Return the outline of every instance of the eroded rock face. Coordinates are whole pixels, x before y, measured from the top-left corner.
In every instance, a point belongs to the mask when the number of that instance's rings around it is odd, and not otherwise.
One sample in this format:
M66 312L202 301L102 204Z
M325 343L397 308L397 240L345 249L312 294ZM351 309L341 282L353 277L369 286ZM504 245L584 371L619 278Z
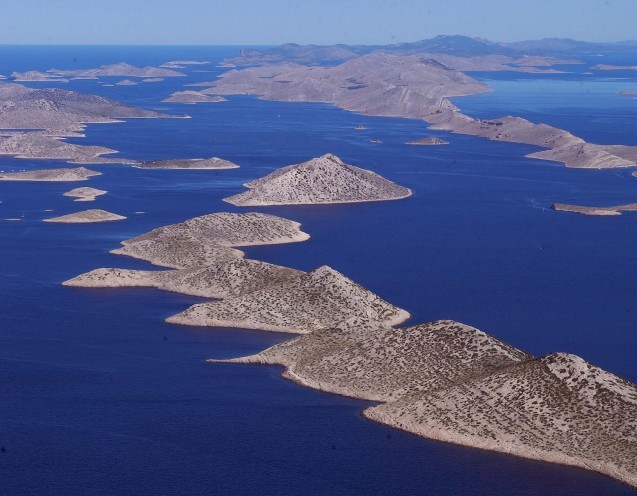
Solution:
M352 316L367 316L373 320L390 325L398 324L409 318L409 313L392 305L329 267L323 266L288 283L272 286L235 298L196 305L177 315L167 319L168 322L186 325L203 326L236 327L303 334L333 325Z
M301 163L282 168L264 177L246 184L250 191L229 197L224 201L240 206L342 203L393 200L411 196L411 191L367 170L343 163L337 156L327 154L323 156Z
M633 486L637 486L637 387L572 355L557 353L537 359L529 360L485 376L433 392L418 394L366 410L363 414L369 418L417 434L435 439L513 454L520 456L582 467L608 475Z
M232 247L275 244L304 241L310 236L301 231L299 223L271 215L256 213L235 214L231 213L217 213L194 218L181 223L158 228L150 232L123 242L122 247L111 252L147 260L154 264L174 268L183 268L207 265L223 261L235 260L243 257L243 253Z
M76 168L45 169L34 171L17 172L0 174L0 181L30 181L53 182L71 182L88 180L91 176L101 175L101 173L93 171L83 167Z
M92 223L118 221L126 219L126 217L103 210L99 209L91 209L88 210L52 218L46 219L43 222L56 223Z

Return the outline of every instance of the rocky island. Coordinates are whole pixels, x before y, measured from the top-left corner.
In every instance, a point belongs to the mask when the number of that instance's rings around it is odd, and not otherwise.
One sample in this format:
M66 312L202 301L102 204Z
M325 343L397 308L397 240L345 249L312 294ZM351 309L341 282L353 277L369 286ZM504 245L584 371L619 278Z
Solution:
M83 130L84 124L91 123L114 123L117 119L134 118L159 118L174 117L167 114L135 108L117 101L99 96L55 88L33 89L14 83L0 83L0 129L25 129L44 130L57 136L69 135L71 131Z
M281 343L255 355L231 360L229 362L283 365L286 369L284 376L307 386L338 394L369 400L386 402L411 394L453 386L475 376L496 371L531 357L526 354L472 327L452 321L437 321L396 330L374 318L364 315L352 317L294 339Z
M32 70L33 71L19 72L14 72L10 75L12 80L18 82L56 82L61 83L68 82L69 80L60 76L54 75L49 73Z
M440 138L431 136L426 137L421 138L411 141L407 142L406 144L413 145L428 146L445 145L450 143Z
M34 132L24 132L0 133L0 155L9 155L25 159L56 159L65 160L69 162L86 164L93 163L129 163L133 161L121 158L103 157L118 152L107 147L79 145L67 142L62 138L51 135L45 132L32 131Z
M63 194L63 196L71 197L75 198L75 202L81 202L94 201L97 196L105 195L107 191L89 187L80 187L71 190Z
M47 219L44 219L44 222L57 223L92 223L118 221L126 219L126 217L103 210L99 209L92 209Z
M239 165L229 161L216 157L212 157L210 158L176 159L159 160L143 162L133 166L137 168L150 169L183 169L198 170L219 169L217 170L239 168Z
M70 76L86 78L113 77L124 77L147 78L161 77L162 78L169 77L186 76L186 74L167 68L162 68L149 66L140 68L123 62L115 64L104 65L94 69L65 70L51 69L48 72L52 74L63 76Z
M365 410L362 414L368 418L424 437L543 461L575 466L605 474L637 488L637 387L614 375L590 364L575 355L554 353L540 358L526 360L497 372L476 377L454 386L417 394Z
M621 211L637 211L637 203L605 207L592 207L572 205L556 203L551 206L554 210L559 211L570 212L593 216L614 216L621 215Z
M452 321L440 321L399 329L393 329L365 316L359 316L277 345L253 356L221 361L238 363L279 364L286 368L284 376L302 385L339 394L383 403L365 410L363 414L366 418L428 438L598 471L637 487L637 387L572 355L557 352L537 359L474 328Z
M113 149L97 146L84 146L63 141L68 137L82 137L81 131L90 123L114 123L127 118L158 118L181 117L133 107L100 96L53 88L33 89L14 83L0 83L0 129L6 129L0 135L0 154L13 155L19 158L52 159L62 159L77 163L131 163L131 160L102 156L117 153Z
M373 320L391 325L399 324L409 318L409 313L386 302L379 297L328 266L322 266L287 283L269 286L238 297L230 298L217 302L198 304L177 315L168 318L167 322L184 325L199 326L233 327L303 334L334 325L339 322L352 316L367 316Z
M97 269L81 275L64 282L63 285L68 286L97 288L114 287L150 287L162 290L203 297L221 299L241 296L269 286L288 283L302 275L301 271L249 259L237 259L235 260L176 270L148 271L107 268Z
M411 191L388 180L373 172L343 163L339 158L330 154L301 163L284 167L264 177L245 184L251 191L228 197L224 201L239 206L346 203L391 200L406 198L411 195Z
M173 92L169 97L165 98L162 102L173 103L184 103L188 104L203 103L218 103L227 101L227 99L217 95L207 95L197 91L188 90L184 91Z
M0 174L0 181L29 181L52 182L71 182L88 180L91 176L101 175L101 173L90 170L83 167L77 168L42 169L42 170L18 172Z
M271 215L258 213L217 213L194 218L181 223L157 228L150 232L122 242L122 247L111 252L149 261L154 264L172 268L184 268L209 265L223 261L232 261L242 258L244 253L234 247L278 244L305 241L309 239L309 235L300 230L299 223Z
M369 115L421 119L431 124L432 129L483 137L494 140L536 145L548 150L528 154L532 158L562 162L569 167L592 168L610 168L634 166L637 162L637 147L592 144L564 130L512 116L489 120L475 119L463 114L448 98L468 95L490 91L486 85L432 58L412 55L396 55L378 52L353 58L337 66L321 67L284 63L227 71L218 81L209 83L212 87L201 93L226 95L239 94L257 95L261 98L280 101L332 103L343 109Z

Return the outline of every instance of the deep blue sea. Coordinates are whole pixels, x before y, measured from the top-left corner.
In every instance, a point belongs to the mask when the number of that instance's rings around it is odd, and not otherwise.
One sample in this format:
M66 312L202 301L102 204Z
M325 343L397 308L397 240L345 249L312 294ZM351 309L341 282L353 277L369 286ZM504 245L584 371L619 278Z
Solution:
M413 323L446 318L468 323L532 353L571 352L632 381L637 381L637 214L598 218L551 211L552 202L598 205L637 202L637 181L628 170L602 171L567 169L560 164L523 158L536 147L430 131L420 121L361 116L326 105L270 102L238 95L221 104L163 104L159 101L188 83L211 80L224 71L213 64L186 68L189 77L127 87L107 87L96 81L75 81L60 87L104 95L142 107L192 115L192 119L133 120L113 125L90 125L80 143L112 147L134 160L218 156L237 162L242 168L225 171L140 170L120 165L88 166L104 174L79 184L0 183L0 218L22 218L0 223L0 495L265 495L590 496L633 495L637 492L595 473L429 441L366 421L359 414L369 403L305 389L280 378L281 368L204 363L204 359L249 355L290 337L282 334L232 329L191 328L168 325L162 320L201 299L147 289L86 290L59 286L62 281L96 267L149 268L150 264L107 253L121 241L159 226L218 211L247 211L222 202L222 198L243 190L241 184L280 167L330 152L350 163L368 168L414 190L414 196L403 201L327 206L277 207L257 209L299 221L312 238L304 243L248 249L250 257L308 270L326 263L413 314ZM562 127L593 142L637 145L637 100L617 95L620 90L637 91L637 71L587 72L580 66L576 75L476 74L496 91L453 100L470 116L493 117L512 114ZM0 46L0 74L29 70L87 68L120 61L153 66L175 58L217 61L237 53L239 47L18 47ZM124 222L88 225L45 224L43 218L95 207L129 216ZM81 184L110 191L93 203L75 203L61 194ZM0 171L64 166L59 162L0 158ZM414 147L404 142L432 133L451 142L447 147Z

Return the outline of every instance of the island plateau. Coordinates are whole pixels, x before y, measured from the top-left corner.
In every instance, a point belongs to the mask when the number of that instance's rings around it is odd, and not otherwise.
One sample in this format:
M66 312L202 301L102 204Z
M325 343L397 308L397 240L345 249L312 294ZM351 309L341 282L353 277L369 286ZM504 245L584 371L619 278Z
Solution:
M402 199L412 195L411 191L388 180L373 172L343 163L339 158L331 154L327 154L302 163L284 167L264 177L245 184L251 190L227 198L223 201L239 206L283 205L294 204L318 204L364 202Z

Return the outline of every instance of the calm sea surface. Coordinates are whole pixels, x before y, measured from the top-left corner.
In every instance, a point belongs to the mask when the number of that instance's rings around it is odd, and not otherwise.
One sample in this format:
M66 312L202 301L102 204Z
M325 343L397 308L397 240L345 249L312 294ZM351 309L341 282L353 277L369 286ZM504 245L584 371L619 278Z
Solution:
M523 158L538 148L430 131L420 121L358 116L327 105L267 102L251 97L231 97L228 103L193 106L159 102L187 83L212 80L224 70L212 64L187 68L188 77L126 87L106 87L95 81L76 81L60 87L108 96L138 106L192 115L192 119L133 120L115 125L89 125L86 138L72 141L113 147L134 160L218 156L237 162L242 168L225 171L152 171L116 165L88 166L104 174L81 184L0 183L0 218L21 218L0 224L0 495L364 495L597 496L637 494L621 484L589 472L428 441L365 421L358 415L369 403L304 389L280 378L279 367L204 364L205 358L249 355L289 337L281 334L231 329L187 328L165 324L162 320L201 299L147 289L86 290L61 287L60 282L95 267L149 268L149 263L108 254L121 241L159 226L218 211L247 211L222 202L223 198L243 190L241 184L279 167L330 152L350 163L368 168L414 190L414 196L403 201L348 205L257 208L301 222L312 238L304 243L248 249L248 256L305 270L327 264L413 314L413 323L446 318L468 323L532 353L571 352L633 381L637 381L637 213L600 219L551 211L552 202L600 205L637 202L637 181L628 170L594 171L567 169L560 164ZM562 127L593 142L637 145L637 100L617 95L622 90L637 91L637 71L585 74L587 65L576 74L541 76L500 73L476 74L496 91L454 100L469 116L494 117L511 114ZM121 61L154 66L175 58L217 61L237 53L238 47L4 47L0 47L0 75L16 70L88 68ZM89 225L42 224L41 219L94 207L129 216L125 222ZM110 191L92 204L73 203L61 193L82 184ZM0 171L63 166L61 162L0 158ZM404 142L432 133L451 142L447 147L414 147Z

